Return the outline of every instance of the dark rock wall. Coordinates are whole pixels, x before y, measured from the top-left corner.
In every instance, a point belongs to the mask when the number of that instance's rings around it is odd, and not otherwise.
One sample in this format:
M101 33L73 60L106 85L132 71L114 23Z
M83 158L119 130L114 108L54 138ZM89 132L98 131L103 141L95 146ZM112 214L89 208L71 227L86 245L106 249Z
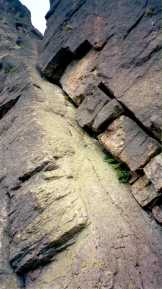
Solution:
M121 100L147 128L153 128L157 124L159 132L161 129L160 119L161 114L162 100L159 82L161 78L160 55L161 45L160 24L161 6L159 0L153 1L131 1L127 0L119 1L81 1L59 1L59 5L55 0L51 8L52 12L47 14L48 26L43 42L42 49L41 63L42 69L47 76L54 80L60 77L59 73L61 68L62 62L66 63L68 59L71 63L71 58L76 61L88 52L85 50L94 49L97 55L96 59L93 59L94 71L88 74L86 72L87 83L92 74L96 74L96 86L102 81L107 88L113 92L114 96ZM65 54L64 62L62 59L61 53ZM81 86L85 78L79 80ZM67 94L70 90L66 87ZM69 83L69 87L75 84ZM53 64L54 69L50 68Z
M46 33L42 46L42 68L48 77L52 77L57 79L57 73L52 70L52 75L50 75L50 64L54 63L59 71L59 54L67 51L67 56L70 52L72 58L81 57L79 49L86 42L90 43L88 49L92 48L99 52L96 62L96 73L98 77L97 84L103 81L108 88L112 90L115 96L121 100L147 127L151 127L153 117L161 114L161 99L160 88L158 84L160 79L160 52L161 48L160 35L160 11L161 13L160 1L130 1L60 1L58 5L54 2L55 8L52 14L47 15L49 28Z

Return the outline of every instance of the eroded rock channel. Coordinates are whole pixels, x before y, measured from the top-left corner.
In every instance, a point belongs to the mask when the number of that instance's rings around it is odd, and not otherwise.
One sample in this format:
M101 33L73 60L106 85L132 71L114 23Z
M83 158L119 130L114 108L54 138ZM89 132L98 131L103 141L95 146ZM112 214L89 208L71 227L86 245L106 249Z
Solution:
M161 68L160 57L161 49L160 20L161 10L160 1L131 1L125 0L115 1L69 0L51 1L50 11L46 14L47 28L44 38L32 25L29 11L17 0L0 0L0 121L0 288L2 289L162 289L162 237L161 233L162 217L162 161L161 144L162 122ZM104 161L106 153L126 166L130 172L129 184L122 184L118 179L114 170L110 164Z

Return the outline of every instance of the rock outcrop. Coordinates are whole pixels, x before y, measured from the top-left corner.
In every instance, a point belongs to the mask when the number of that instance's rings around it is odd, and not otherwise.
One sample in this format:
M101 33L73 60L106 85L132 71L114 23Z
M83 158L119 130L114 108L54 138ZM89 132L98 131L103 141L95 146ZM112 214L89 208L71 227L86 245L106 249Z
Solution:
M145 289L162 289L161 185L161 124L162 101L160 89L160 64L159 60L161 47L159 30L160 10L159 1L149 1L144 5L143 1L84 1L50 0L51 8L47 15L47 30L43 40L41 35L31 24L29 11L17 0L0 0L0 27L1 31L0 54L0 221L0 289ZM110 152L118 159L127 164L133 175L134 179L132 186L120 183L111 165L104 161L106 150Z
M150 178L150 171L157 158L160 159L162 130L161 123L162 113L161 70L160 56L162 47L161 42L160 24L161 6L159 0L155 1L150 0L132 1L123 0L119 1L81 1L55 1L51 2L51 8L46 17L48 26L42 44L39 68L49 81L59 84L68 96L78 106L76 119L79 125L92 133L95 132L101 145L116 158L127 165L133 175L133 183L137 178L134 173L139 177L145 175L155 188L156 193L162 190L161 186L155 185L156 172ZM158 179L162 178L160 170Z
M160 24L161 6L159 0L150 0L130 1L126 0L118 1L86 1L82 0L72 1L64 0L66 1L53 1L50 12L46 15L48 26L47 31L45 35L42 47L41 68L44 74L53 81L60 81L64 90L73 98L77 96L85 96L84 91L89 83L94 83L100 86L106 93L116 97L145 127L155 133L159 130L159 139L161 129L160 124L162 109L162 103L160 83L161 77L161 70L160 57L161 45ZM154 132L154 127L158 128ZM66 63L70 63L68 67Z

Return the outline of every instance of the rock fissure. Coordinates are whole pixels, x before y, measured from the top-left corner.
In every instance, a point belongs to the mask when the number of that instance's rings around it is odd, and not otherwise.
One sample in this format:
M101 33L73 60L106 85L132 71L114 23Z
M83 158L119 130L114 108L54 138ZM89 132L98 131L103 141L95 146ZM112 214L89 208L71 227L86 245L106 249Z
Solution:
M25 275L18 275L20 280L20 289L26 289L26 279Z
M14 106L18 101L21 96L20 94L16 99L11 100L5 104L1 105L0 110L0 119L2 119L7 112L8 114L8 111L14 107Z
M57 166L55 162L53 160L52 162L48 160L46 161L45 161L39 165L39 166L34 169L30 171L25 173L24 175L19 177L20 182L24 183L25 182L27 181L38 173L42 171L49 171L55 169L57 169Z
M127 38L130 33L132 33L132 32L139 24L145 15L145 11L138 17L138 18L134 24L130 27L124 36L124 40ZM146 5L145 9L148 7Z

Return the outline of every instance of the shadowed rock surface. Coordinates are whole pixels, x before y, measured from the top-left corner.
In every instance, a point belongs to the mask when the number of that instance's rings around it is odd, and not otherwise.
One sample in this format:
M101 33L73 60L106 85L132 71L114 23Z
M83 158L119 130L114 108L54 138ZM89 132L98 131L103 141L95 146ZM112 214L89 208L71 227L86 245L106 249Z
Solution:
M158 1L150 2L144 5L143 1L77 1L57 0L50 1L51 8L47 15L47 30L44 38L32 27L29 11L16 0L0 0L0 28L1 32L0 53L0 228L0 289L162 289L161 181L161 144L159 136L161 129L158 114L161 118L160 70L158 58L160 53L159 28L160 7ZM129 166L132 172L138 171L132 186L120 183L111 165L105 161L106 153L104 147ZM142 94L145 103L138 101ZM151 129L150 122L151 118L155 132ZM97 135L104 146L99 145ZM41 69L42 78L36 67Z

